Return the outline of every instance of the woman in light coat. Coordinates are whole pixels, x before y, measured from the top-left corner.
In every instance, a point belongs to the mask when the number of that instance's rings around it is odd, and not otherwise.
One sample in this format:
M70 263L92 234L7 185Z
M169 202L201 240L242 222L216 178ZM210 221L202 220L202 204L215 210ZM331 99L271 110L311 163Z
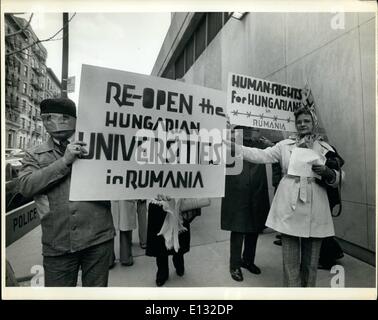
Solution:
M264 149L260 149L237 146L237 150L242 154L243 159L255 163L280 163L283 177L276 191L267 220L266 225L282 234L284 281L284 286L297 287L311 287L316 285L316 278L319 255L322 239L334 235L334 229L326 189L316 182L317 177L289 175L288 170L292 154L296 148L303 148L312 149L320 159L326 159L326 154L334 152L332 147L321 139L315 132L317 121L315 113L306 107L302 107L295 112L296 127L298 132L295 137L281 141L274 146ZM329 186L337 187L341 173L322 164L314 164L309 168Z
M112 201L112 210L113 218L116 228L119 229L120 249L120 261L123 266L132 266L134 262L133 260L132 247L132 231L137 228L137 218L138 220L138 229L140 245L144 250L146 248L147 234L147 213L146 200L122 200L118 201Z

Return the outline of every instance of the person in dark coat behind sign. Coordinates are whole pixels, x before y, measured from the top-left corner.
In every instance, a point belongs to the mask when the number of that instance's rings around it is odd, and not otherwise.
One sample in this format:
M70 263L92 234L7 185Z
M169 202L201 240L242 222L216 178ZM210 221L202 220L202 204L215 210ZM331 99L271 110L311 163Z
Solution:
M168 256L173 255L173 262L178 276L183 276L185 271L184 266L184 254L190 251L190 223L186 219L182 220L182 225L185 229L178 233L178 240L179 248L177 252L172 248L167 250L166 242L163 235L158 235L162 228L168 213L163 208L163 207L154 203L150 203L148 207L147 239L146 256L155 257L158 270L156 276L156 285L160 287L169 279L169 265Z
M245 268L254 274L258 274L262 271L254 264L258 234L264 229L269 209L269 199L266 170L265 165L253 164L243 160L243 171L238 175L226 175L225 196L222 200L221 217L221 229L231 231L230 246L230 273L232 278L237 281L242 281L243 277L241 267ZM265 144L260 139L260 131L250 128L243 127L243 145L251 147L266 148ZM242 249L244 241L244 249L242 255Z

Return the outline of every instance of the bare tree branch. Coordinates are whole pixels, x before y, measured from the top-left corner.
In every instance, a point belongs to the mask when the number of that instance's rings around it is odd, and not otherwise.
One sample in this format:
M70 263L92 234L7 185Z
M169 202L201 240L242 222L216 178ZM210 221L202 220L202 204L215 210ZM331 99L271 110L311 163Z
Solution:
M15 32L8 34L5 35L5 38L12 37L23 32L28 28L33 17L34 13L33 12L30 16L29 20L25 26L24 26L19 30Z
M9 56L23 51L24 50L29 48L39 43L46 42L51 40L55 40L57 39L52 39L60 33L69 22L73 19L76 14L75 12L72 16L64 26L55 33L55 34L48 38L41 40L34 41L34 42L22 48L5 54L5 56Z
M13 33L7 34L5 35L6 39L8 37L14 36L23 32L27 29L31 22L32 18L34 14L35 13L31 13L31 15L26 25L24 26L19 30Z

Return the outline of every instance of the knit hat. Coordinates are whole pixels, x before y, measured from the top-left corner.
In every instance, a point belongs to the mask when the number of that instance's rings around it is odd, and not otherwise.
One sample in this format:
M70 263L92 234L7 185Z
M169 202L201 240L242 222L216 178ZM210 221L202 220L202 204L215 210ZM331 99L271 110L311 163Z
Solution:
M54 99L47 99L43 100L40 104L40 107L41 115L47 113L53 113L64 114L69 115L75 118L76 118L76 107L75 103L71 100L67 98L58 98Z

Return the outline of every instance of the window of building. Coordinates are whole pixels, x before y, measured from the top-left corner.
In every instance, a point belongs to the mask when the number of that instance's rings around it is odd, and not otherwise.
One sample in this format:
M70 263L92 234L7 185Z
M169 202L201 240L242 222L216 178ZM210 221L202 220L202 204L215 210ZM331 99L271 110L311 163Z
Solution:
M8 146L6 147L11 148L12 148L12 133L8 133Z
M22 111L23 113L26 112L26 100L22 100Z
M204 16L201 21L195 33L195 58L197 59L199 57L206 47L206 16Z
M19 148L23 149L22 148L22 137L20 137L19 142Z
M29 50L28 49L24 49L23 51L24 55L24 59L26 59L26 61L29 57Z
M194 36L192 36L187 45L185 53L185 72L187 72L193 64L194 60Z
M24 77L28 77L28 66L25 65L24 68Z
M209 13L203 13L203 16L187 43L186 43L182 52L173 63L169 64L166 70L162 73L162 77L175 79L183 77L185 74L199 57L205 49L215 37L217 34L230 18L233 12L211 12Z
M183 51L180 55L178 59L176 61L175 66L175 70L176 80L177 78L181 78L184 76L185 72L185 51Z
M224 17L223 15L224 23L222 24L224 24L231 18L232 14L232 12L227 12L223 13Z
M222 27L222 25L223 13L219 12L211 12L213 13L208 13L208 19L207 38L207 44L209 44L211 42Z
M27 94L27 83L23 83L23 94Z
M34 98L34 91L31 87L30 92L30 97L33 98Z
M22 118L22 128L25 128L25 120L26 119Z

